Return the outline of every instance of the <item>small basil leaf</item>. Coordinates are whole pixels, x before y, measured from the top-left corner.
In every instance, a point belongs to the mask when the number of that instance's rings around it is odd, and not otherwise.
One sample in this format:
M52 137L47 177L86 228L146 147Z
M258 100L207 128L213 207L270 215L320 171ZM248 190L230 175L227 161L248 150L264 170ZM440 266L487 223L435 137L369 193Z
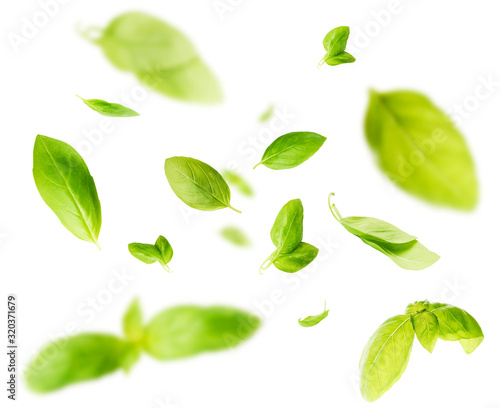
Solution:
M240 193L249 197L253 196L254 194L252 187L248 183L242 176L235 172L230 170L226 170L222 172L223 178L230 184L234 186Z
M160 259L162 264L166 265L170 262L173 256L173 250L170 244L166 238L164 236L160 235L157 239L155 243L156 248L158 248L161 257Z
M122 324L124 333L126 338L131 342L139 342L143 336L143 332L144 328L142 311L138 300L136 298L130 305L123 318Z
M303 224L304 212L302 203L300 199L295 199L290 201L282 207L276 218L271 230L271 239L273 243L277 248L279 253L290 253L299 245L303 237Z
M269 106L267 110L263 112L259 118L259 121L262 123L267 122L272 116L274 112L274 106L272 105L270 106Z
M99 113L104 116L113 117L128 117L139 116L139 114L135 111L120 104L114 103L109 103L103 100L97 99L85 99L77 95L83 102L93 110Z
M132 243L128 245L129 252L136 258L147 264L151 264L158 262L167 272L171 272L171 271L167 264L169 263L173 255L173 250L167 239L160 235L156 241L155 245L138 243Z
M339 64L354 62L355 58L345 51L350 31L349 27L345 26L335 28L327 33L323 41L323 46L326 52L325 56L320 60L319 66L325 62L329 65L341 65Z
M478 202L478 184L473 159L464 139L450 119L423 94L411 91L396 91L382 94L372 90L365 122L365 130L367 139L376 156L381 169L402 189L428 202L464 210L472 210Z
M438 320L439 324L439 338L446 341L459 341L467 354L472 353L481 343L484 339L484 336L480 326L472 316L464 310L450 305L440 306L431 310L434 313Z
M294 168L307 160L317 152L326 140L326 138L316 133L310 132L292 132L279 137L266 149L260 162L253 168L255 169L258 165L262 164L271 169L278 170Z
M231 348L250 338L260 326L259 318L246 312L233 308L216 306L212 307L184 306L178 306L165 310L154 317L146 327L144 339L144 348L150 355L159 360L170 360L190 357L201 353Z
M311 316L309 316L303 319L298 319L298 323L303 327L311 327L316 325L328 316L329 310L326 309L326 300L325 302L325 308L323 312L317 315Z
M233 244L240 247L246 247L251 246L250 241L243 231L236 227L228 226L221 230L221 236Z
M316 257L319 251L316 247L305 242L301 242L291 253L281 254L274 259L273 263L276 268L284 272L293 273L297 272L301 270L312 262Z
M61 141L38 134L35 142L33 154L33 176L38 190L42 198L68 230L78 238L88 242L93 242L99 249L98 238L101 226L101 207L94 181L83 158L69 145Z
M346 52L343 52L335 56L329 58L325 60L326 63L331 66L335 66L347 63L352 63L356 61L356 59L350 54Z
M386 320L376 331L369 340L364 349L360 362L360 387L361 393L365 400L372 402L378 399L398 381L404 372L408 364L414 338L414 332L410 316L406 315L399 315Z
M384 243L399 244L403 244L411 242L417 239L416 237L408 234L389 223L375 218L367 217L345 217L341 219L341 223L348 231L357 236L373 241L378 241Z
M115 336L103 334L82 334L59 340L49 344L35 357L26 370L25 377L29 388L33 391L41 393L54 391L75 383L99 378L120 369L129 369L138 357L137 348Z
M412 324L418 340L423 347L431 353L432 353L436 343L438 339L439 329L438 325L438 321L435 315L431 312L423 312L411 316Z
M165 160L165 174L170 185L175 194L187 205L198 210L211 211L225 208L229 208L237 212L241 212L230 205L230 201L231 195L229 187L221 175L213 168L207 164L196 159L185 157L172 157Z

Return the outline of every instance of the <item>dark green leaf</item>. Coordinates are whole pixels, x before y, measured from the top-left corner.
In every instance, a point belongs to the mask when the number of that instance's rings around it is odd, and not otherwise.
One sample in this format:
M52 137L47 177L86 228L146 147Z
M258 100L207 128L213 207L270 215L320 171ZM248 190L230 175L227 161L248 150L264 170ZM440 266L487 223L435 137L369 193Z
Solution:
M237 246L243 247L247 247L251 245L249 239L241 229L231 226L223 228L221 232L222 237L233 244Z
M99 113L104 116L115 117L127 117L140 116L137 112L124 106L120 104L114 103L109 103L103 100L97 99L84 99L77 95L85 104L95 111Z
M311 327L316 325L328 316L329 310L326 309L326 300L325 302L325 307L323 312L317 315L311 316L309 316L303 319L298 319L298 323L303 327Z
M67 229L77 237L85 241L92 242L99 248L98 239L101 226L101 207L94 181L82 157L69 145L61 141L38 134L35 142L33 156L33 175L38 190L44 201L52 210Z
M136 298L130 305L123 318L123 331L127 339L131 342L137 343L142 339L144 328L142 311L138 300Z
M285 272L292 273L298 272L311 263L316 257L319 251L316 247L305 242L301 242L292 252L284 254L284 252L276 257L273 262L274 266L278 269Z
M222 172L223 178L230 184L237 188L238 191L242 194L250 197L254 195L253 189L242 176L235 172L230 170L226 170Z

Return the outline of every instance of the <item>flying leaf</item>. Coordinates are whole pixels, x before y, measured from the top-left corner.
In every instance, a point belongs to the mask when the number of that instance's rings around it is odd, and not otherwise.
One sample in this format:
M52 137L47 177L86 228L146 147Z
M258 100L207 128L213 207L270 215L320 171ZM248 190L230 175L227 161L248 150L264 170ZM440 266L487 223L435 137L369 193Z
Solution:
M103 100L97 99L84 99L77 95L85 104L95 111L99 113L104 116L115 117L127 117L140 116L137 112L118 103L109 103Z
M311 316L309 316L303 319L298 319L298 323L303 327L311 327L316 325L328 316L329 310L326 309L326 300L325 302L325 307L323 312L317 315Z
M228 226L221 230L221 236L233 244L240 247L247 247L251 245L250 241L244 232L240 229L232 226Z
M144 328L142 311L138 300L136 298L130 305L123 318L123 331L127 339L131 342L139 342L143 335Z
M287 253L281 253L274 259L273 263L276 268L284 272L290 273L294 273L300 271L312 262L316 258L319 251L317 248L310 244L302 242L291 252Z
M223 178L230 184L232 185L242 194L251 198L254 194L252 187L248 183L241 175L233 171L229 170L222 171Z
M167 272L171 272L171 271L167 264L169 263L173 256L173 250L169 242L164 236L160 235L156 241L155 245L138 243L132 243L128 245L129 252L136 258L147 264L151 264L158 262Z
M341 26L335 28L328 32L323 41L323 46L326 52L325 56L321 60L318 66L322 66L325 62L329 65L333 66L347 63L351 63L356 60L353 56L345 51L345 50L350 32L350 28L346 26Z

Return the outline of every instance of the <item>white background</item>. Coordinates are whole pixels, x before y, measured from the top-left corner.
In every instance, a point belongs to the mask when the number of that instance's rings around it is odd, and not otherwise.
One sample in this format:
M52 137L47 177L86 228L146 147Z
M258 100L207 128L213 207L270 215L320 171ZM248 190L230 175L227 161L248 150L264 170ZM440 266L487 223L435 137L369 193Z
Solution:
M16 50L8 39L41 9L37 0L4 2L0 11L2 36L0 150L1 232L0 255L3 308L7 291L19 296L19 364L23 368L43 345L64 333L66 325L76 325L80 331L121 332L121 318L130 301L138 295L148 319L166 307L184 303L233 305L261 315L264 327L249 341L233 351L211 354L172 363L160 363L144 355L129 375L119 373L43 396L32 394L20 381L17 407L160 407L177 405L184 408L213 407L367 407L357 389L358 362L366 340L387 317L402 313L409 302L426 299L451 303L470 312L481 323L486 339L474 353L466 356L458 343L439 342L432 356L415 341L410 363L401 380L376 403L381 407L468 406L491 408L500 406L498 366L500 331L497 301L500 281L498 264L499 192L499 84L479 103L474 95L482 80L500 80L498 1L400 1L395 13L388 14L389 0L378 1L232 1L232 9L220 17L210 1L96 1L67 1L34 36ZM480 205L470 214L428 206L394 187L378 169L365 141L362 126L370 86L380 90L408 88L424 92L446 111L465 103L470 107L460 126L475 157L481 188ZM105 26L116 14L137 9L149 12L184 30L219 77L225 92L225 103L211 108L176 102L141 88L132 75L117 71L95 46L78 36L76 24ZM32 178L32 147L38 133L69 142L83 155L97 184L103 215L99 250L69 234L41 199ZM253 200L233 192L232 205L244 212L240 215L229 210L213 212L190 211L172 192L163 173L164 159L176 155L194 156L221 170L236 163L257 192ZM343 230L327 210L327 195L334 190L342 215L362 215L382 218L413 234L443 258L425 271L406 271ZM305 208L304 240L320 247L320 256L307 270L291 276L272 268L259 276L259 265L274 250L268 233L281 206L292 198L301 198ZM319 152L302 166L289 171L250 170L271 140L285 132L309 130L329 137ZM315 67L324 53L322 39L329 30L340 25L351 25L350 49L358 60L351 65ZM159 265L144 265L127 253L128 242L153 242L162 233L174 245L173 274L166 274ZM112 131L95 136L103 118L84 105L74 94L128 104L142 114L138 118L112 119ZM219 230L226 225L240 225L254 241L251 250L240 250L219 238ZM271 104L293 116L274 131L256 119ZM299 327L296 319L321 312L325 298L331 315L315 328ZM115 270L133 277L110 299L106 295ZM90 316L88 298L99 298L101 311ZM3 385L7 368L0 368ZM85 134L93 131L93 145ZM370 32L363 40L359 32Z

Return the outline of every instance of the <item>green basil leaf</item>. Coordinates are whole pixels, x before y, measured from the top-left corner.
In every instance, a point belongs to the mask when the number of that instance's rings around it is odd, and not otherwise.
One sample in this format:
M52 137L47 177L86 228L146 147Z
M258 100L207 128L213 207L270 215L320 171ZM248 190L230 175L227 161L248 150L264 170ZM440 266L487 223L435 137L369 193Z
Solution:
M414 336L414 332L411 321L411 317L407 315L399 315L386 320L376 331L369 340L364 349L360 362L360 388L362 396L368 401L372 402L378 399L398 381L404 372L408 364L412 347Z
M41 393L53 391L78 382L96 379L120 369L128 370L137 359L139 355L136 347L115 336L103 334L81 334L69 338L61 339L49 344L35 357L26 370L25 377L29 388L33 391Z
M272 116L274 112L274 106L272 105L270 105L267 110L263 112L259 118L259 121L262 123L267 122Z
M424 95L414 91L398 91L383 93L371 91L370 100L365 122L366 137L377 158L379 164L383 171L402 189L433 204L442 205L464 210L472 210L478 202L478 185L472 156L462 135L449 118Z
M316 247L305 242L301 242L291 253L281 254L274 259L273 263L276 268L284 272L293 273L297 272L301 270L312 262L316 257L319 251Z
M167 272L171 272L171 271L167 264L169 263L173 255L173 250L167 239L160 235L156 241L155 245L138 243L132 243L128 245L129 252L136 258L147 264L151 264L158 262Z
M432 309L431 304L428 300L424 300L426 301L419 301L412 303L408 305L405 311L406 314L410 314L413 315L422 312L429 311Z
M211 307L185 306L178 306L166 310L155 316L146 327L144 339L144 348L150 355L159 360L169 360L190 357L205 352L216 351L231 348L250 338L260 326L259 318L246 312L233 308L217 306Z
M295 199L290 201L282 207L276 218L271 230L271 239L273 243L277 248L279 254L292 252L300 243L303 237L303 224L304 212L302 203L300 199Z
M437 317L431 312L423 312L411 316L412 325L416 334L417 338L422 346L431 353L432 353L436 343L438 339L439 329Z
M278 170L294 168L307 160L317 152L326 140L326 138L316 133L310 132L292 132L279 137L266 149L261 160L254 168L261 164L271 169Z
M329 58L325 60L326 63L331 66L335 66L347 63L352 63L356 61L355 57L354 57L350 54L347 52L343 52L335 56Z
M323 312L317 315L311 316L309 316L303 319L298 319L298 323L303 327L311 327L316 325L328 316L329 310L326 309L326 300L325 302L325 307Z
M195 159L186 157L172 157L165 160L165 174L170 185L175 194L187 205L198 210L211 211L225 208L229 208L237 212L241 212L230 205L230 201L231 195L229 187L221 175L213 168L207 164Z
M230 184L237 188L240 193L249 197L253 196L254 194L252 187L248 183L242 176L235 172L230 170L226 170L222 172L223 178Z
M61 141L38 134L35 142L33 154L33 174L36 186L43 200L52 210L67 229L77 237L85 241L94 243L99 249L98 238L101 226L101 207L94 181L83 158L69 145Z
M169 263L171 260L173 256L173 250L170 244L166 238L164 236L160 235L157 239L155 243L155 245L158 249L160 253L161 257L161 263L165 265Z
M184 34L170 25L150 15L139 12L129 12L116 17L103 31L101 37L93 41L100 46L106 56L117 68L134 73L145 85L170 97L190 102L209 103L219 103L222 99L222 93L219 83L211 71L203 62L190 41Z
M472 353L481 343L484 339L484 336L480 326L472 316L464 310L450 305L443 305L441 303L439 307L432 309L432 313L434 313L438 320L439 324L439 338L446 341L454 341L458 340L467 354Z
M338 65L344 63L354 62L355 58L348 54L345 50L350 33L350 28L346 26L341 26L335 28L328 32L323 41L323 46L326 52L325 56L322 59L319 64L320 67L325 62L329 65Z
M77 95L85 104L95 111L99 113L104 116L113 117L127 117L140 116L137 112L118 103L109 103L103 100L97 99L85 99Z
M130 305L123 318L123 323L122 321L124 335L129 341L134 343L138 342L142 339L144 328L142 311L138 300L136 298Z
M411 242L417 239L416 237L408 234L389 223L375 218L367 217L345 217L341 219L341 223L348 231L357 236L367 239L367 240L393 244L403 244Z
M240 229L232 226L228 226L221 230L221 236L233 244L237 246L243 247L247 247L251 245L250 241L244 232Z

